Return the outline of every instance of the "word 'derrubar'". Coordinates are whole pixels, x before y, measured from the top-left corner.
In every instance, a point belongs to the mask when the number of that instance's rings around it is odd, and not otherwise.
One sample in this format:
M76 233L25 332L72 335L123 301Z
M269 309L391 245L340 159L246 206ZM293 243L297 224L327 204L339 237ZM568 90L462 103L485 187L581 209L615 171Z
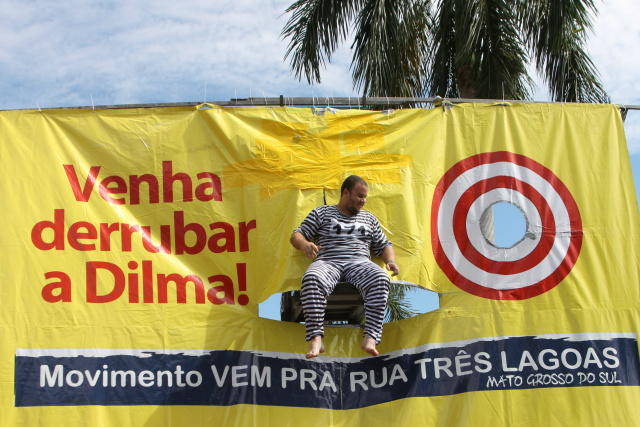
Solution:
M31 233L31 240L35 247L41 250L65 250L66 244L77 251L111 251L114 241L121 252L131 252L135 235L147 252L181 255L186 254L195 255L207 249L213 253L232 252L249 252L249 231L256 228L256 220L237 223L238 234L236 246L236 232L233 224L221 221L208 224L209 232L200 223L185 223L184 211L175 211L173 225L159 225L159 243L153 243L151 226L144 226L121 223L101 223L97 226L87 221L76 221L65 227L65 209L55 209L54 214L54 221L44 220L35 224Z

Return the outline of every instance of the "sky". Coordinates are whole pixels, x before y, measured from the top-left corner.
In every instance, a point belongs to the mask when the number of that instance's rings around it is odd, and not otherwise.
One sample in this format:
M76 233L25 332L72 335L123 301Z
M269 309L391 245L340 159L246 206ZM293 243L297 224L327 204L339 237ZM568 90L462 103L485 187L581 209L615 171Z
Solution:
M181 1L145 0L88 1L84 0L0 0L0 110L155 103L227 101L236 98L284 95L288 97L313 96L321 98L357 96L351 85L349 44L344 44L332 58L332 63L323 71L321 84L310 85L295 79L284 60L287 44L279 35L289 16L284 11L294 0L185 0ZM640 56L637 51L640 44L640 2L636 0L595 0L599 13L594 20L594 32L589 36L588 51L600 74L605 88L614 104L640 106ZM625 129L636 189L640 188L640 111L630 110L627 116ZM549 101L547 90L539 85L533 98L538 101Z

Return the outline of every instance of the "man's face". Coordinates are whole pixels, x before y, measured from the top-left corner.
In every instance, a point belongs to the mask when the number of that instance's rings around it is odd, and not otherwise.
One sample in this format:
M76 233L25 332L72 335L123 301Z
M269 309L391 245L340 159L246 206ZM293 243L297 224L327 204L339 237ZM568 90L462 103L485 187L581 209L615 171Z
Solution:
M348 198L346 206L347 211L352 215L358 214L365 204L368 191L368 187L361 183L357 183L349 193L348 189L345 194L346 194Z

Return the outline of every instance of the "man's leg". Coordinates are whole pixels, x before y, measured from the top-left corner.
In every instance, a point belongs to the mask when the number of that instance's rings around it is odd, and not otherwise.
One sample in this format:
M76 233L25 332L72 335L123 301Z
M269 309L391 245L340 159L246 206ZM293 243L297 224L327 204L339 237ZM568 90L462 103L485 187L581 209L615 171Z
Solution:
M371 355L377 356L376 344L379 344L381 340L385 309L389 293L390 282L389 275L373 262L369 261L352 265L345 272L345 279L351 282L359 290L363 297L365 304L365 313L366 319L364 331L364 337L361 348Z
M333 291L340 278L340 271L334 264L316 259L308 268L302 280L301 293L301 304L302 302L306 326L306 333L305 340L311 341L309 351L306 356L309 359L317 356L325 350L321 340L324 334L323 324L328 295Z

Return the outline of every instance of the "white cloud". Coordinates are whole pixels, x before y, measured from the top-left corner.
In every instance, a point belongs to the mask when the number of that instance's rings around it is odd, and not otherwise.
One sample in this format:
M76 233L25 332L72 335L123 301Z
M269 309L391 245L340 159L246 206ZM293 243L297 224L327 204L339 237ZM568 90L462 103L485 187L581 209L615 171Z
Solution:
M120 0L104 2L69 0L63 2L12 0L0 0L0 38L3 42L0 48L0 108L34 108L37 100L42 107L90 105L92 95L96 104L114 104L195 101L204 100L206 84L206 100L227 100L234 97L287 95L292 96L355 96L351 81L349 43L343 44L322 74L322 84L310 86L305 81L297 82L283 59L287 46L279 35L289 16L283 13L293 0L235 1L231 0L143 1ZM598 4L600 16L595 19L595 33L590 37L589 50L614 102L640 104L640 83L634 76L640 61L634 53L640 41L640 30L635 20L640 10L637 0L609 0ZM632 151L640 150L638 135L632 123L637 112L630 111L627 127ZM540 86L535 99L546 100L546 89Z
M606 90L609 94L613 103L629 105L640 105L640 81L637 76L640 65L640 58L637 53L640 42L640 27L636 18L640 15L640 3L635 0L608 0L597 4L600 13L594 22L594 33L589 39L588 50L601 75ZM629 151L632 155L640 153L640 110L630 110L625 121L625 130Z
M208 85L212 93L219 92L222 100L232 97L236 91L247 97L252 88L262 91L281 92L274 84L283 82L282 76L289 78L287 66L283 62L285 47L278 36L284 20L277 19L283 12L287 2L182 2L113 2L104 7L84 2L27 2L3 1L2 10L7 12L0 20L0 36L4 42L0 54L0 108L33 108L37 99L48 106L56 106L88 104L91 93L104 104L149 102L198 101L204 94L204 84Z
M631 103L640 104L640 82L637 78L637 71L640 66L640 57L636 54L640 40L640 29L637 18L640 13L640 3L635 0L610 0L599 5L600 15L596 18L594 27L595 35L589 39L589 50L594 61L602 76L606 89L615 103Z

